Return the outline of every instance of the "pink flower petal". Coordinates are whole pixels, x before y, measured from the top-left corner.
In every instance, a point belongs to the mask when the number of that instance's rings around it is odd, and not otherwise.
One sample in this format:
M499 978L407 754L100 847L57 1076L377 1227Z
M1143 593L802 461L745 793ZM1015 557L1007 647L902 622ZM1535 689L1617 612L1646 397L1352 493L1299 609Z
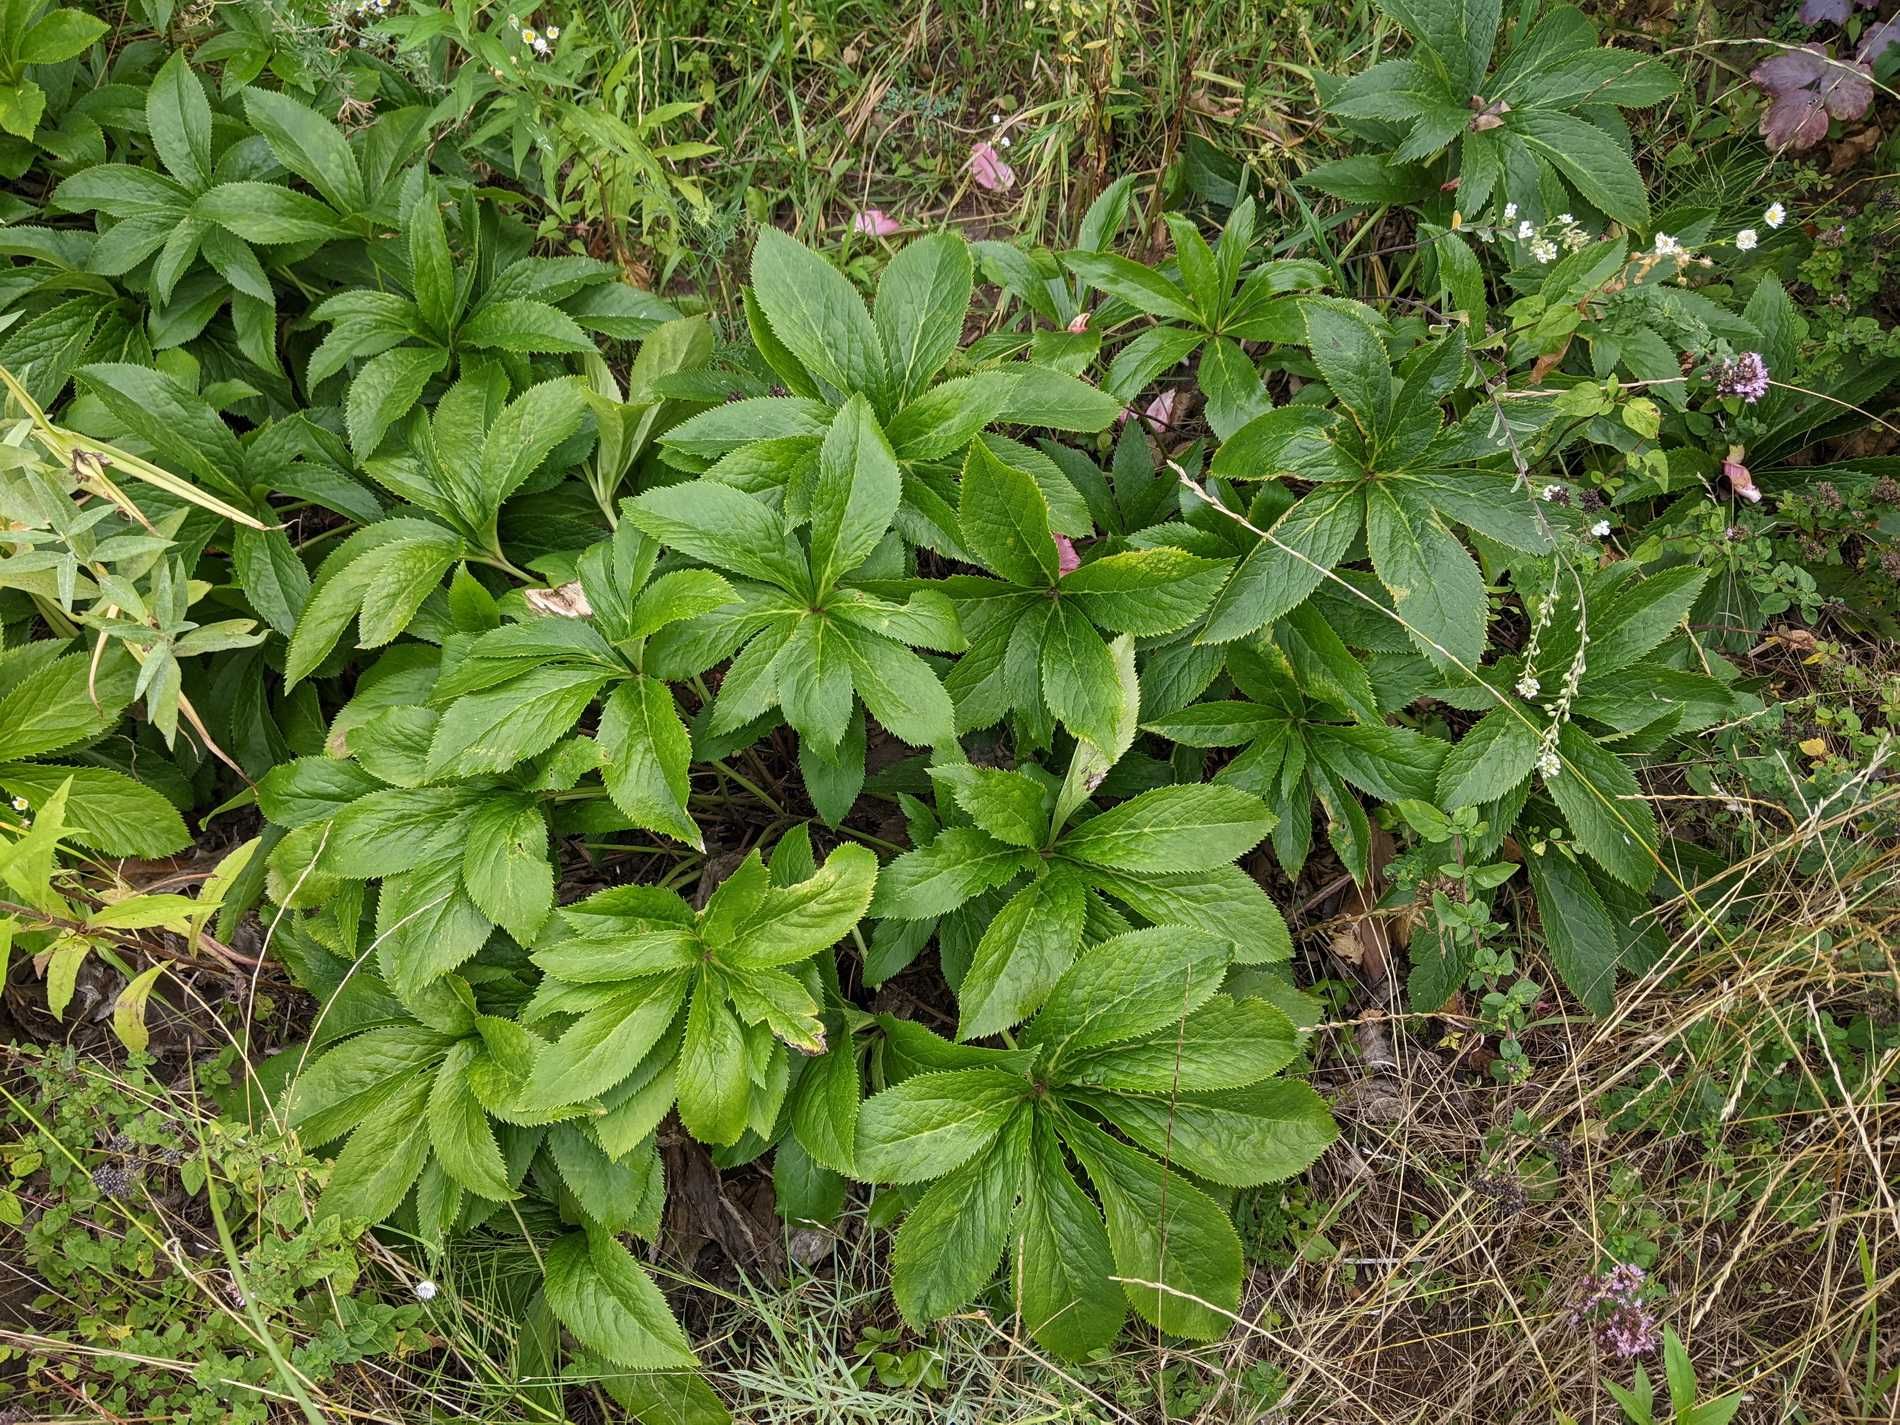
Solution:
M1151 428L1158 434L1173 426L1179 393L1176 388L1170 388L1157 395L1142 412Z
M1015 184L1015 171L1002 158L994 146L986 140L973 145L967 167L975 183L987 191L1006 191Z
M1059 533L1052 536L1057 548L1059 575L1064 575L1077 569L1080 564L1079 555L1071 539Z
M1070 321L1067 328L1068 332L1075 334L1085 333L1089 330L1090 318L1088 313L1084 312L1079 314Z
M1762 495L1747 467L1732 455L1722 461L1722 474L1728 483L1732 493L1752 503L1760 503Z
M902 230L902 225L880 209L873 208L860 212L854 217L852 225L854 231L860 234L876 237L888 237L894 235Z

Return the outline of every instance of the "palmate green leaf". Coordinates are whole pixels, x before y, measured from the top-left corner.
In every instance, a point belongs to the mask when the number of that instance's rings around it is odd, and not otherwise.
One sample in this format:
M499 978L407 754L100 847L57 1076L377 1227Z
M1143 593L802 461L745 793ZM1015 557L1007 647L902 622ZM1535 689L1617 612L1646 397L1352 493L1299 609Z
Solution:
M1008 581L1031 589L1053 586L1059 574L1059 558L1051 531L1049 504L1032 476L1001 461L982 441L972 444L962 472L959 519L963 543L977 559Z
M472 776L503 771L546 750L572 728L600 690L613 676L602 668L552 664L534 668L497 687L456 699L441 714L430 750L426 775L431 779Z
M924 660L895 642L860 628L839 622L840 648L851 671L851 680L866 709L887 732L914 746L937 746L955 739L955 709L942 683Z
M329 1179L313 1213L318 1221L332 1216L354 1227L378 1223L397 1209L421 1172L430 1152L430 1134L417 1131L424 1120L433 1079L418 1073L401 1083L366 1116L331 1165Z
M1333 395L1367 436L1384 428L1390 417L1394 395L1390 359L1373 312L1357 303L1310 301L1304 307L1308 345L1315 362Z
M1300 605L1315 590L1351 548L1365 520L1365 496L1358 486L1341 483L1322 487L1301 499L1269 528L1268 537L1255 546L1214 601L1196 641L1205 644L1228 643L1257 631Z
M1500 0L1381 0L1380 7L1400 23L1420 48L1415 54L1420 62L1429 64L1442 78L1449 93L1459 100L1480 91L1498 34L1501 11Z
M1527 875L1538 906L1546 949L1566 988L1597 1016L1608 1016L1614 1007L1614 985L1622 951L1622 937L1584 869L1554 849L1544 855L1525 857Z
M66 839L112 856L158 857L175 853L191 843L190 835L176 807L159 792L119 772L103 767L11 763L0 765L0 790L7 799L23 798L35 816L64 785L66 789L66 813L71 823Z
M463 883L476 908L522 943L530 942L551 911L554 898L554 870L549 858L548 830L544 814L533 799L523 796L486 799L468 820L468 840L462 867Z
M895 406L916 399L949 359L961 339L973 289L973 266L968 244L956 233L938 233L911 241L898 252L881 274L872 313L890 372L890 399Z
M844 395L858 393L880 399L890 388L891 380L881 337L856 290L831 264L790 237L770 228L761 232L751 260L753 294L776 339L807 370Z
M1146 877L1090 865L1083 874L1088 883L1122 903L1142 919L1156 925L1182 925L1228 939L1237 963L1254 964L1290 960L1293 945L1285 921L1260 884L1238 866L1219 866L1207 871Z
M752 1084L742 1069L746 1058L741 1023L727 1003L723 984L716 971L702 971L688 1013L677 1072L678 1111L681 1123L696 1139L708 1144L725 1145L737 1142L746 1130Z
M1042 697L1050 712L1075 734L1100 748L1114 747L1122 721L1122 693L1115 658L1104 639L1080 608L1060 599L1048 611L1040 648Z
M19 37L17 59L24 64L56 64L80 55L110 29L105 21L77 9L57 8L41 16Z
M1203 784L1156 788L1131 798L1081 824L1060 838L1057 853L1090 866L1145 873L1206 871L1230 862L1260 842L1272 830L1275 818L1258 797L1234 788Z
M1367 493L1367 543L1373 564L1413 642L1430 659L1474 668L1481 659L1484 645L1486 600L1483 577L1474 560L1428 505L1402 485L1376 481Z
M856 1048L848 1035L832 1043L825 1053L807 1064L792 1110L792 1132L814 1161L835 1172L859 1176L855 1155L857 1128L861 1107L861 1090Z
M982 1156L943 1177L922 1196L900 1228L891 1250L892 1296L906 1320L918 1327L966 1304L994 1277L1007 1242L1014 1202L1027 1155L1029 1114L1019 1113Z
M547 1305L578 1340L614 1363L638 1369L657 1369L694 1365L695 1358L685 1336L656 1286L626 1249L606 1232L592 1231L566 1234L546 1250L544 1266Z
M640 929L594 929L537 950L533 960L549 975L567 984L610 984L693 968L701 960L704 948L696 935L685 927L640 923Z
M1656 875L1658 835L1655 816L1632 772L1617 754L1596 741L1573 722L1566 722L1558 733L1557 748L1565 764L1557 776L1545 780L1545 789L1564 815L1577 845L1610 875L1637 891L1647 889Z
M1062 263L1086 284L1126 302L1148 315L1201 327L1205 325L1204 315L1180 288L1149 267L1113 253L1084 251L1063 254Z
M1650 221L1647 189L1632 159L1616 138L1597 125L1576 115L1548 109L1525 109L1507 116L1507 128L1533 153L1551 165L1576 187L1577 192L1611 219L1641 230Z
M416 405L426 384L448 366L449 352L433 346L400 346L370 358L357 372L350 385L344 412L351 448L359 461L367 459L378 447L392 424Z
M715 481L704 479L647 491L625 505L627 515L637 527L669 549L749 578L758 579L803 596L809 592L810 577L805 557L786 533L782 519L753 497Z
M588 1133L570 1124L558 1124L549 1129L547 1144L561 1179L592 1225L611 1233L631 1232L651 1238L664 1201L664 1172L658 1153L651 1143L632 1149L617 1158L610 1158Z
M385 878L377 902L376 938L385 980L399 997L407 999L418 995L429 985L460 966L482 948L494 923L476 907L461 883L461 860L459 856Z
M367 196L361 172L347 139L334 124L286 94L248 86L244 92L245 113L254 128L263 135L280 163L317 189L336 211L347 214L359 213L367 206Z
M266 245L318 242L349 235L335 213L316 199L275 184L252 181L221 183L202 193L192 205L192 216L217 225L248 242Z
M1021 1076L998 1069L970 1068L918 1074L868 1099L859 1111L855 1151L855 1171L868 1181L910 1183L929 1181L966 1163L990 1144L1029 1096L1031 1085Z
M462 786L381 789L359 797L337 811L325 839L318 869L326 875L357 879L388 876L462 855L467 821L485 795L481 788ZM292 803L285 811L318 813L332 785L340 795L356 782L326 777L316 783L306 776L294 787L273 787L272 801Z
M1161 635L1183 629L1206 609L1233 566L1230 560L1205 558L1163 545L1152 549L1129 551L1094 560L1067 575L1059 586L1062 600L1075 602L1093 623L1113 631L1141 636Z
M674 1021L690 980L683 974L670 974L634 982L603 997L599 1004L580 1015L569 1029L537 1059L524 1099L524 1106L552 1108L587 1101L627 1079Z
M1116 1268L1101 1213L1076 1182L1065 1161L1060 1139L1047 1116L1038 1112L1032 1125L1029 1158L1022 1175L1021 1201L1014 1229L1016 1307L1025 1327L1040 1346L1065 1359L1082 1359L1113 1342L1127 1313L1122 1299L1105 1288Z
M1277 1080L1230 1091L1193 1094L1165 1090L1149 1096L1107 1092L1078 1096L1133 1140L1171 1164L1210 1182L1231 1186L1252 1186L1288 1178L1310 1166L1339 1133L1320 1096L1305 1083Z
M146 93L145 109L148 131L162 163L175 179L197 193L210 185L212 170L212 119L202 85L187 63L184 50L175 50L162 65Z
M602 778L612 801L637 826L670 836L703 850L702 835L687 809L690 790L691 739L680 718L672 691L660 680L642 676L617 682L602 708L597 738L603 754Z
M1049 827L1048 794L1035 779L1023 773L961 764L928 768L932 780L951 795L982 831L1009 845L1037 850L1046 843Z
M1495 801L1517 789L1529 776L1535 765L1540 740L1538 730L1522 709L1514 704L1495 708L1474 725L1445 756L1438 773L1435 795L1427 799L1449 810Z
M509 1184L508 1170L484 1109L467 1081L467 1069L479 1051L479 1041L465 1039L452 1046L436 1072L430 1090L426 1116L428 1140L444 1170L466 1190L491 1201L506 1201L516 1196Z
M835 417L819 451L817 474L810 502L810 554L815 590L822 595L843 575L863 563L884 536L902 495L902 479L893 453L865 397L855 394Z
M944 914L985 891L1001 886L1030 867L1034 858L1023 849L1003 843L972 827L950 827L942 831L929 845L902 854L883 869L867 914L879 918L919 920Z
M1103 1203L1112 1258L1129 1302L1144 1319L1171 1333L1210 1341L1226 1334L1239 1303L1242 1267L1241 1245L1229 1220L1220 1207L1179 1173L1126 1146L1072 1114L1064 1114L1062 1136L1087 1173Z
M369 1029L322 1054L296 1077L289 1091L288 1118L306 1147L317 1148L350 1131L399 1091L418 1082L427 1085L431 1069L453 1041L412 1022Z
M793 885L769 887L758 899L757 909L733 925L728 939L714 947L717 957L727 965L754 969L795 963L832 946L856 925L870 903L878 876L877 855L862 845L848 844L838 847L811 876Z
M1030 1017L1073 962L1083 937L1087 891L1080 877L1066 868L1060 867L1028 885L1008 901L986 929L958 986L959 1021L957 1037L960 1042L996 1034Z
M525 353L586 353L595 351L595 342L568 314L547 303L526 298L485 303L456 328L456 341L465 348Z
M1059 1063L1066 1055L1136 1037L1189 1015L1216 993L1231 957L1231 946L1222 936L1170 926L1128 932L1108 939L1088 950L1057 984L1021 1040L1025 1047L1043 1047L1046 1062Z
M1265 1000L1219 994L1176 1026L1169 1026L1144 1038L1069 1055L1062 1074L1069 1084L1132 1092L1167 1094L1241 1088L1260 1082L1289 1064L1298 1052L1298 1031L1283 1012Z

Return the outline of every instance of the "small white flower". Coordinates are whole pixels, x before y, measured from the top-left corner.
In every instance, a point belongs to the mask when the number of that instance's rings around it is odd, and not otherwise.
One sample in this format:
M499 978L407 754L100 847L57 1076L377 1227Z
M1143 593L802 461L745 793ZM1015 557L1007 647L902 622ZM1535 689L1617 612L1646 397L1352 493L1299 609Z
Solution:
M30 804L27 799L21 796L15 796L11 801L11 806L14 811L24 813L30 809Z
M1536 232L1535 226L1527 220L1520 223L1516 235L1521 240L1530 239Z
M1001 124L1002 120L1000 114L992 113L989 120L993 127Z
M1558 251L1556 244L1546 238L1537 238L1530 245L1531 254L1540 263L1547 264L1556 258Z
M1570 251L1575 252L1580 250L1589 244L1591 240L1588 234L1579 227L1573 226L1566 229L1562 235L1562 241L1565 248Z
M1562 761L1554 747L1547 747L1537 755L1536 770L1547 782L1556 778L1562 770Z
M1516 218L1518 211L1518 205L1513 202L1507 202L1503 211L1503 217L1507 222Z
M1606 519L1600 519L1590 527L1591 534L1599 538L1604 538L1609 536L1611 532L1611 523Z
M1658 233L1655 238L1654 249L1655 253L1660 256L1672 255L1681 252L1681 244L1674 236L1664 233Z
M423 1279L414 1285L414 1294L420 1301L427 1302L433 1300L437 1295L439 1289L437 1283L430 1279Z
M1547 502L1555 502L1562 498L1565 492L1563 485L1553 483L1544 487L1541 493L1541 498Z
M537 38L536 32L531 28L524 27L520 32L521 41L525 44L533 44Z
M1735 246L1738 252L1747 252L1756 248L1758 244L1758 234L1754 228L1746 228L1737 232L1735 236Z
M551 41L558 39L561 32L558 26L548 26L544 32L546 38Z
M1541 685L1538 679L1532 674L1527 672L1515 683L1515 689L1520 696L1528 700L1536 698L1541 690Z
M1787 215L1785 207L1780 201L1771 204L1765 211L1763 217L1763 222L1771 228L1779 228L1785 220Z
M549 47L546 39L538 36L532 43L533 48L537 54L546 55L549 51Z
M1011 138L1007 135L1002 135L997 140L999 147L1006 148L1011 146Z
M1574 224L1575 220L1572 214L1566 212L1558 215L1556 220L1558 224L1566 227Z

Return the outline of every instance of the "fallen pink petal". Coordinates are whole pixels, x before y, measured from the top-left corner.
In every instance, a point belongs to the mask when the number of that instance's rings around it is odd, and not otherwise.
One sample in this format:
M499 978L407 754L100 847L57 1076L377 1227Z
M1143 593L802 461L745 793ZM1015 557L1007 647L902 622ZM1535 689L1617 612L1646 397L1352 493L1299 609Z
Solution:
M1072 318L1067 327L1068 332L1075 334L1085 333L1089 330L1090 318L1089 313L1083 312Z
M856 233L876 237L890 237L900 232L903 225L880 209L873 208L858 213L853 219L852 228Z
M996 148L986 140L973 145L967 167L974 182L987 191L1006 191L1014 185L1016 176L1012 167L1002 159Z
M1071 538L1055 532L1052 536L1058 552L1058 575L1065 575L1080 567L1080 557Z

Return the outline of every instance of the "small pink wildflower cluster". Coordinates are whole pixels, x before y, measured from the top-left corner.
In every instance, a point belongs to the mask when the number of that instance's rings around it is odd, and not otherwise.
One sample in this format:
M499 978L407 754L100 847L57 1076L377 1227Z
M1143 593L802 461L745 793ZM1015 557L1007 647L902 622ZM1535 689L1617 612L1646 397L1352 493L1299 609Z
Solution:
M1660 1323L1640 1297L1647 1276L1641 1267L1622 1262L1606 1273L1585 1276L1573 1296L1567 1318L1572 1326L1592 1326L1600 1350L1624 1360L1652 1353L1660 1342Z

